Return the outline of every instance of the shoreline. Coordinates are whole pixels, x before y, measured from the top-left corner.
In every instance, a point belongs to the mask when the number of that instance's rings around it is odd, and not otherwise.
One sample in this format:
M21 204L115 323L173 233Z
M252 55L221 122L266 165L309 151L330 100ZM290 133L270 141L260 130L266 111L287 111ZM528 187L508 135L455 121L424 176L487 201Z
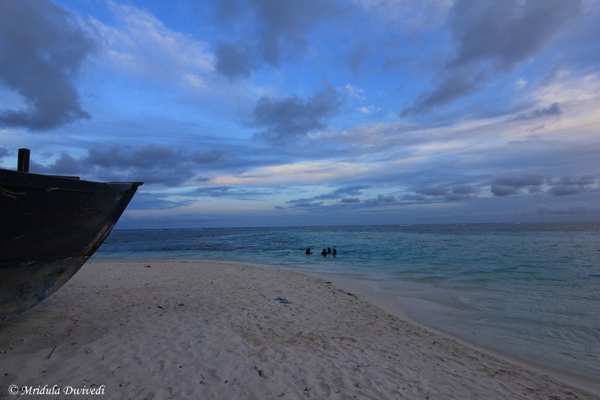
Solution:
M356 396L363 398L545 398L558 395L563 399L600 398L598 393L564 384L558 380L501 358L484 349L468 346L444 334L395 316L368 296L327 276L275 268L251 266L247 263L155 261L90 261L60 290L41 304L0 324L0 398L6 395L8 385L40 385L103 388L109 397L157 398L176 397L229 398L302 398L306 396L341 398Z
M571 374L563 370L545 365L541 365L527 359L515 357L514 355L497 350L474 342L454 334L419 321L417 317L412 316L410 312L396 299L396 294L390 294L378 293L376 288L370 286L363 280L351 277L347 277L334 274L326 274L308 273L316 278L325 278L331 280L336 287L356 293L367 301L375 305L384 311L392 315L424 329L427 329L437 334L458 342L477 351L488 353L507 362L515 364L543 375L547 375L571 385L581 388L600 396L600 382L595 382L580 376Z
M475 350L488 353L506 361L537 372L543 375L547 375L600 396L600 381L595 381L588 376L571 373L567 367L556 367L529 359L525 357L519 357L509 351L505 351L476 341L470 340L467 335L463 336L426 323L419 320L418 316L414 316L411 308L400 302L399 298L406 300L419 301L424 304L424 300L405 296L396 289L393 293L383 293L378 284L371 284L381 282L381 278L366 277L350 274L340 274L333 272L317 272L300 267L290 268L285 265L264 264L233 260L218 260L219 263L238 265L245 265L254 267L288 271L304 274L318 279L331 281L339 289L358 294L364 299L387 313L417 326L458 342ZM426 305L419 309L416 313L428 311ZM214 262L209 259L204 259L199 262Z
M291 268L284 265L270 265L232 260L223 261L218 262L236 265L247 265L262 268L290 271L307 275L319 279L331 281L337 288L359 294L362 298L391 315L418 326L431 331L479 351L486 352L504 360L552 377L574 386L582 388L600 396L600 381L594 381L591 377L569 372L567 367L560 368L534 361L524 357L519 357L507 350L506 351L469 339L467 335L463 336L426 323L419 320L418 316L412 315L427 311L427 305L420 307L418 311L413 312L412 308L401 303L400 299L415 301L425 304L425 300L406 296L397 289L389 293L381 293L390 289L381 289L377 283L382 282L381 278L366 277L350 274L341 274L333 272L317 272L299 267ZM201 260L208 262L212 260Z

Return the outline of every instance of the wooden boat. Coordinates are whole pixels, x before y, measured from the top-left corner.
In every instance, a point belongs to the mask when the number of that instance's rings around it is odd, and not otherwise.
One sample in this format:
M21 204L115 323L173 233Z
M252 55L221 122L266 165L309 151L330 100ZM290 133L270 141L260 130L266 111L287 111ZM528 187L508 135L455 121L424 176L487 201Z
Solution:
M87 181L76 178L33 174L28 172L29 150L21 149L19 155L19 167L17 171L0 169L0 322L41 302L67 282L95 252L107 237L134 195L141 182L121 183L103 183Z

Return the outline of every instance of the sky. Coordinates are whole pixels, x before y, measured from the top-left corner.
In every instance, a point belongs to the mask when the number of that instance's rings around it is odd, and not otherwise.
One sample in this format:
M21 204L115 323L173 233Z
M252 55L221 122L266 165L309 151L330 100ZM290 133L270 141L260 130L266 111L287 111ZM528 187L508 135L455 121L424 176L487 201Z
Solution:
M118 228L175 228L582 221L600 221L600 23L600 1L594 0L238 0L111 1L107 0L0 0L0 168L16 169L18 147L31 149L31 173L75 175L87 180L144 182L118 224Z

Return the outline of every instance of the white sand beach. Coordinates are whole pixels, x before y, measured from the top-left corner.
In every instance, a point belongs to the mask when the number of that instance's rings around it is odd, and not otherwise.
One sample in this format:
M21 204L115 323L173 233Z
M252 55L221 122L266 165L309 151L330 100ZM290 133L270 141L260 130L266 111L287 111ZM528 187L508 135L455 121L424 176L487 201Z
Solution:
M14 398L8 390L56 388L61 394L27 395L23 398L182 399L320 399L599 399L598 395L512 363L391 315L364 299L326 280L294 272L212 262L154 262L90 262L64 287L41 304L0 324L0 398ZM85 396L67 395L64 388L95 390Z

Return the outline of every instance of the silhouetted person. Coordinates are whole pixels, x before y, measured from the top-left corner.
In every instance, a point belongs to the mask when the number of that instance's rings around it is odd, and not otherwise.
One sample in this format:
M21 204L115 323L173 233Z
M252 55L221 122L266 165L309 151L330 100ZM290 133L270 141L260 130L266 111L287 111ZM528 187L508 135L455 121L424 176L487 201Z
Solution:
M337 254L337 251L334 247L332 253L335 258Z
M310 250L310 249L309 247L306 251L306 255L310 255L313 254Z
M327 250L325 249L324 248L321 254L324 258L325 257L327 256Z
M332 252L331 248L327 248L327 253L329 254L333 253Z

